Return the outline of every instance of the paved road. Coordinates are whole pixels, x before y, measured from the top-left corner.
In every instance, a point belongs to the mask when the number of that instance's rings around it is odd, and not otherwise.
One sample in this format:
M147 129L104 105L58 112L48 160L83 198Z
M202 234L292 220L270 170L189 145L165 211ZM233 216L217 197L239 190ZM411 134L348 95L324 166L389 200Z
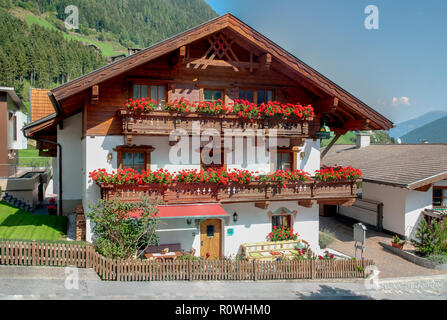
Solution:
M77 284L66 278L65 268L48 268L10 267L0 266L0 299L151 299L219 300L224 299L234 300L251 299L255 300L272 299L406 299L420 300L425 299L447 300L447 275L414 278L386 279L379 280L379 289L368 290L363 280L336 282L299 281L251 281L229 282L218 281L168 282L124 282L100 281L93 270L77 269L70 269L69 276L79 272L78 288L72 286ZM67 290L67 285L73 287Z
M378 242L391 243L392 236L372 230L367 230L366 235L366 244L365 257L373 259L380 271L380 277L384 278L425 276L445 274L445 272L427 268L417 265L402 258L388 251L381 246ZM337 239L328 247L347 255L353 257L355 253L354 248L352 224L330 217L320 217L320 230L324 228L329 229L335 233Z

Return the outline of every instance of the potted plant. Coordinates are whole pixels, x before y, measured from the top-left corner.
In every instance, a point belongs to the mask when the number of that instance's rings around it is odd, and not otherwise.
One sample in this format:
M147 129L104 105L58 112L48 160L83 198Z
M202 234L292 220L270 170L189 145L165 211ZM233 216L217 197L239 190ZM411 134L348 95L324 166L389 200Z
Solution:
M392 242L392 246L398 248L402 250L404 245L405 245L406 241L400 239L398 235L395 235L393 238Z
M48 207L47 205L48 214L51 215L56 215L57 213L57 207L53 205L49 205Z

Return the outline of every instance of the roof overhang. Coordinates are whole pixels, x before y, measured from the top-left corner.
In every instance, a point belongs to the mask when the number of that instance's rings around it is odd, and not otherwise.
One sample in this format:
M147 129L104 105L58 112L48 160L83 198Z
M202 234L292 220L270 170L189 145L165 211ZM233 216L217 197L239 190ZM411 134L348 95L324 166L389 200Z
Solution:
M409 184L404 184L394 183L390 181L374 180L375 179L362 178L363 182L381 184L386 185L403 188L410 190L413 190L425 187L437 182L440 181L447 179L447 172L443 172L411 183Z
M7 93L10 98L14 103L18 110L19 109L21 111L25 111L26 108L21 100L17 95L13 87L1 87L0 85L0 92L4 92Z

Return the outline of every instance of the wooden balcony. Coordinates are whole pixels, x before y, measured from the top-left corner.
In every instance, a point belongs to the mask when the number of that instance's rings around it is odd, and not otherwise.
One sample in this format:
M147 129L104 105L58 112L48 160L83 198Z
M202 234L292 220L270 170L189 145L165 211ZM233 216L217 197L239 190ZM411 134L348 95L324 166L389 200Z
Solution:
M211 115L195 113L190 113L186 114L164 111L136 112L120 109L118 114L122 122L122 131L124 135L168 135L174 130L185 130L190 136L192 133L192 125L194 121L199 121L201 131L208 129L214 129L223 135L225 129L240 129L243 131L251 129L265 129L268 136L274 128L278 137L300 138L313 138L320 123L314 118L310 118L303 120L295 118L288 119L285 122L283 118L268 119L262 118L254 118L253 122L242 118L235 114L215 115Z
M165 187L159 184L133 185L116 186L112 185L100 184L102 199L106 200L117 199L121 201L132 202L140 201L144 196L155 202L165 202L169 204L178 204L199 203L218 202L225 203L248 202L285 201L308 201L316 200L321 203L328 204L352 204L356 196L358 179L354 181L316 182L298 182L288 183L285 189L280 185L270 183L254 182L247 184L239 184L219 185L208 183L189 184L181 183L174 183Z

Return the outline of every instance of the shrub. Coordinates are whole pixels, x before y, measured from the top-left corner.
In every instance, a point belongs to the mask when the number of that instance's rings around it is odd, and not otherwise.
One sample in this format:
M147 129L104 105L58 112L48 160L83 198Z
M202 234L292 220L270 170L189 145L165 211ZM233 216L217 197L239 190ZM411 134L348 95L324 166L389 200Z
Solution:
M423 219L422 219L417 229L416 236L415 235L416 240L412 240L413 245L416 247L418 252L423 255L426 256L433 254L447 254L447 224L433 220L430 225Z
M105 257L113 259L118 258L123 259L127 259L134 255L138 249L142 249L148 245L158 245L158 237L155 233L158 223L157 215L158 211L147 199L143 199L142 202L130 203L124 203L115 199L110 201L98 200L97 204L91 207L92 211L87 214L90 218L94 225L93 230L96 240L97 251Z
M426 257L426 258L434 262L442 264L447 264L447 254L432 254Z
M319 232L319 247L323 249L330 245L335 239L335 233L331 231L328 229L324 229Z

